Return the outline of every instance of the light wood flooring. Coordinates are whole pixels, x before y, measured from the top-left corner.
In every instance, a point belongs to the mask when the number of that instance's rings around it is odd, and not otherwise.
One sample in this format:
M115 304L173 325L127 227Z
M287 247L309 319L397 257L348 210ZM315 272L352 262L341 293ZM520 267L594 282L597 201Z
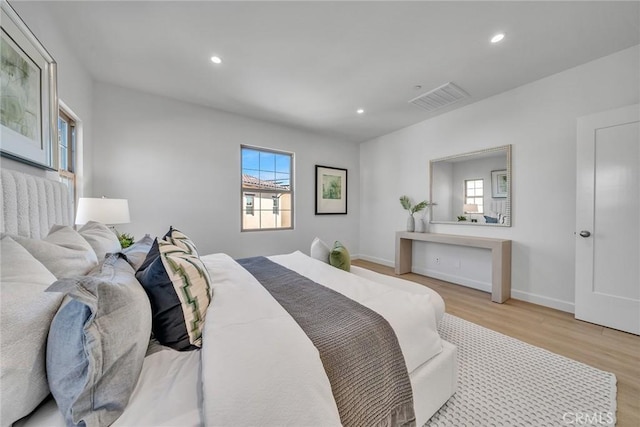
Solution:
M407 273L398 277L425 285L438 292L445 300L446 312L528 343L584 363L599 369L614 373L617 378L617 427L640 427L640 337L575 319L572 314L517 300L511 299L503 304L492 303L488 293L411 273ZM392 268L361 260L354 260L352 264L381 273L394 276L394 272Z

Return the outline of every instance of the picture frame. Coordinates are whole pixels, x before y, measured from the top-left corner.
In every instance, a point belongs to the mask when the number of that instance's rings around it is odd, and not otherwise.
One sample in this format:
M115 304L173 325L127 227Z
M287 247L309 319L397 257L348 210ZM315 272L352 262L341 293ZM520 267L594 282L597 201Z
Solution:
M316 194L315 203L315 215L347 214L347 183L348 173L347 169L319 165L315 165L315 170L316 174L315 179Z
M58 132L57 123L58 107L57 84L57 66L56 62L15 11L6 1L2 0L0 4L1 8L0 30L0 53L2 61L2 68L0 72L0 81L1 85L0 98L2 109L0 128L2 143L0 155L40 168L55 170L57 166L57 156Z
M491 184L492 194L492 198L507 198L509 189L509 185L507 171L506 169L502 170L495 170L491 171L491 178L492 186Z

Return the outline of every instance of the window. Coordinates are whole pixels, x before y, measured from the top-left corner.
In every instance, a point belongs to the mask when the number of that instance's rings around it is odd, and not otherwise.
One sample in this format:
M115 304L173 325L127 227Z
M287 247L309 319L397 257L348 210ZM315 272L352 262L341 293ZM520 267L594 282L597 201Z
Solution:
M247 146L241 146L241 187L242 197L241 212L242 222L241 231L288 229L293 229L293 154L284 152Z
M483 207L484 196L483 195L483 179L478 179L474 180L465 180L465 205L470 204L477 205L477 212L472 212L475 213L481 214L484 212Z
M254 215L254 200L255 194L245 193L245 211L247 215Z
M77 129L76 122L71 116L60 108L58 118L58 169L60 177L60 181L67 185L71 199L75 201L75 190L76 182L75 167L76 163L75 161Z

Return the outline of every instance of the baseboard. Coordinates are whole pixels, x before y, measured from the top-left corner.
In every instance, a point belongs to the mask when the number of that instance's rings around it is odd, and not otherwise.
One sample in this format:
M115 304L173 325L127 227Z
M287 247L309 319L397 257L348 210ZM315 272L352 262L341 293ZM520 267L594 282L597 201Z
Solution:
M574 314L575 310L574 303L527 292L511 289L511 298L555 309ZM453 283L491 293L491 284L472 280L467 278L451 275L440 272L413 266L412 272L422 275ZM380 258L359 254L357 258L389 267L395 267L395 262Z
M445 273L438 271L427 269L419 267L413 267L411 272L418 274L453 283L490 293L491 293L492 284L478 281L464 277L461 277Z
M375 263L389 267L394 268L395 268L395 262L379 258L366 255L359 254L358 259Z
M575 306L573 302L571 302L560 300L526 292L512 289L511 292L511 297L514 299L520 300L547 307L570 313L575 314Z

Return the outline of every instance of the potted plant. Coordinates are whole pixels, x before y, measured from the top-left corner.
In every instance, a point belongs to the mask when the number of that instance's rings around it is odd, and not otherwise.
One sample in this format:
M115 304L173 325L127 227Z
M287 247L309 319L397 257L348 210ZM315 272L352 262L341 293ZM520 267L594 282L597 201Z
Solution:
M415 231L415 219L413 214L422 211L433 203L426 201L422 201L414 205L413 206L409 196L404 195L399 198L401 204L403 208L409 212L409 216L407 220L407 231L411 232Z
M133 236L129 234L125 233L120 234L119 232L118 234L118 238L123 249L128 247L132 245L133 244L135 240Z

